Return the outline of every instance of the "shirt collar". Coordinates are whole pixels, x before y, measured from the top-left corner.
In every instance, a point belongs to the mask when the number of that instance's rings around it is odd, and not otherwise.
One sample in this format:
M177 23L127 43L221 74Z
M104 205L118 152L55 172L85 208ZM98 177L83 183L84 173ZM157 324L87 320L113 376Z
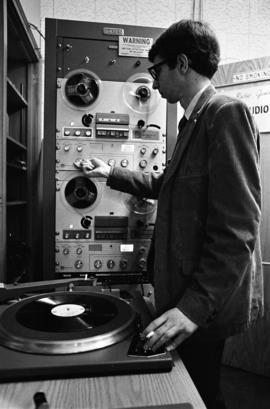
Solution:
M185 117L188 119L189 119L200 97L204 91L209 85L210 84L207 84L199 90L192 99L188 106L187 107L184 113Z

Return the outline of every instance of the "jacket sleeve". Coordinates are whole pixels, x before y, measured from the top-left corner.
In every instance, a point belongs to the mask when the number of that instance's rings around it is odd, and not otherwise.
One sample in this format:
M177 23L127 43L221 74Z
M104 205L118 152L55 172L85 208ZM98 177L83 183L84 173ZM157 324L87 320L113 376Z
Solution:
M208 209L203 246L198 267L194 274L190 285L186 290L177 306L188 317L199 326L207 327L210 322L219 312L241 284L243 278L249 269L256 241L258 237L261 212L261 191L259 169L259 135L248 108L240 101L230 100L218 108L208 127L209 145L208 171L209 175L208 196Z
M119 167L114 167L111 172L107 180L107 185L113 189L132 194L133 195L141 197L145 197L153 199L157 199L159 192L163 179L163 173L145 173L138 171L132 171L128 169L123 169Z

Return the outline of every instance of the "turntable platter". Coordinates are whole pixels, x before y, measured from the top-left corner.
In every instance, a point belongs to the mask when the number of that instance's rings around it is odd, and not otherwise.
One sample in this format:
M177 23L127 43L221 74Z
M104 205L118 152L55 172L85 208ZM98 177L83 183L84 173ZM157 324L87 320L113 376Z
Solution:
M3 312L0 323L0 344L19 351L37 354L70 354L90 351L106 347L121 341L132 334L135 330L136 312L123 300L108 294L77 292L54 292L30 297L10 306Z

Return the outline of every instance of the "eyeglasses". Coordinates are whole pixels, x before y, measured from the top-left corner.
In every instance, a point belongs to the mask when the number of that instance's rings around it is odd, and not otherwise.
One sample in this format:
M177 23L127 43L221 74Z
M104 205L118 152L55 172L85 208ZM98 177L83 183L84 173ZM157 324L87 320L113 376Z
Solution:
M148 71L154 80L158 80L159 74L160 76L160 70L161 72L160 68L162 65L167 63L167 61L165 60L162 61L148 68Z

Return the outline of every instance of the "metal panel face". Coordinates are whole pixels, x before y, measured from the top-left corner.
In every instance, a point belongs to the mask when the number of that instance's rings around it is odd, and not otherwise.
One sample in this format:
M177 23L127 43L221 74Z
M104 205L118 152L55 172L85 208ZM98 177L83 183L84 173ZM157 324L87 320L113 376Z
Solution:
M62 54L62 58L58 58L64 62L58 74L59 77L64 77L71 71L78 69L85 69L93 71L103 80L120 81L126 81L132 74L143 72L147 72L147 68L150 64L147 58L127 56L118 56L118 41L106 40L76 39L64 38L61 47L58 48L58 53Z
M110 164L141 172L162 172L166 159L167 103L152 86L153 81L146 68L150 65L147 56L151 44L160 33L160 29L126 26L117 31L110 29L105 35L103 29L106 25L94 23L54 21L49 20L47 32L47 55L54 55L57 62L54 73L52 60L46 60L46 85L45 112L52 113L45 118L45 152L55 151L55 158L51 166L55 168L56 180L50 180L56 190L47 201L54 204L53 214L48 212L46 219L52 226L47 248L51 248L49 241L54 240L55 254L49 253L49 259L53 260L53 275L59 277L82 276L89 274L101 281L128 283L144 283L148 281L146 262L155 222L156 210L156 201L138 197L111 190L102 179L88 179L74 166L74 162L93 157L99 158ZM46 178L45 185L52 191ZM55 124L50 123L55 116ZM52 276L45 270L48 278ZM45 157L46 166L50 165Z

